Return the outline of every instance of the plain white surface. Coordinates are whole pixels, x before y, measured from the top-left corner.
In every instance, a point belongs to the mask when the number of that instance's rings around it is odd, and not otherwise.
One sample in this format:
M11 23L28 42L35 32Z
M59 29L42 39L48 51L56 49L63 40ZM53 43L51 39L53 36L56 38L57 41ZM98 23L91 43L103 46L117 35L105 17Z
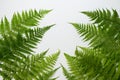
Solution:
M56 67L61 66L59 65L60 63L63 64L66 68L67 66L66 61L64 57L64 54L65 52L71 54L69 55L74 55L74 51L77 45L83 46L87 46L87 43L83 43L83 42L79 36L74 28L68 23L71 22L86 23L88 22L88 18L84 15L80 13L80 11L84 11L93 10L100 8L100 9L105 8L112 9L110 8L117 9L120 13L120 6L119 8L120 0L0 0L0 19L5 16L6 16L10 19L13 13L16 12L20 12L23 10L38 9L36 10L43 9L52 9L54 10L47 15L46 15L44 19L42 20L40 25L43 26L53 24L57 24L47 32L36 50L36 52L40 52L49 48L50 49L49 54L53 54L52 53L57 51L58 49L61 50L61 53L59 57L58 61L56 65ZM56 80L66 80L62 73L62 71L60 68L55 75L60 77ZM2 80L1 78L0 80Z

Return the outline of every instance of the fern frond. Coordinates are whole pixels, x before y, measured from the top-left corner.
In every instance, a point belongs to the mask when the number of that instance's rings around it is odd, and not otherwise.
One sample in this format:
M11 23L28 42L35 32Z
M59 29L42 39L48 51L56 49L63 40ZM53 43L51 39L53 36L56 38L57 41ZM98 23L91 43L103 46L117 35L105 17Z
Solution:
M119 74L120 66L120 49L119 51L120 45L120 27L119 29L120 23L120 19L118 14L116 10L112 10L112 11L102 9L104 10L98 10L90 12L91 11L85 12L81 12L83 13L89 17L93 23L91 24L84 24L72 23L72 24L76 29L81 36L83 36L84 41L89 41L89 48L79 47L77 47L75 52L75 56L66 55L66 59L67 59L70 70L68 71L71 72L73 76L74 75L76 80L119 80L120 78L120 72Z
M39 21L40 20L48 13L52 10L38 10L40 11L34 10L30 10L28 11L23 11L22 14L18 13L14 13L13 18L12 16L11 22L7 20L9 19L5 18L7 17L3 18L0 22L0 34L7 34L5 33L12 35L13 34L14 35L19 32L22 32L20 33L24 32L30 28L38 25Z
M81 80L79 79L83 80L87 80L85 79L90 80L91 80L95 78L99 75L102 68L102 62L101 61L103 56L102 55L100 56L97 50L95 51L91 49L84 48L82 47L80 51L77 49L76 50L77 54L76 52L77 56L74 56L74 59L73 56L65 55L68 62L69 67L70 71L70 72L75 78L75 80Z
M18 13L13 16L11 23L10 23L6 17L0 22L0 77L1 75L4 80L9 80L13 79L18 80L34 80L32 79L39 80L44 80L51 79L55 80L55 78L52 78L52 76L55 72L58 69L54 69L54 66L58 57L59 53L59 52L56 53L50 56L46 56L44 55L48 52L46 50L45 52L38 54L32 54L34 53L33 49L36 48L37 43L41 41L42 38L46 31L48 31L53 25L46 26L42 28L36 27L34 27L38 25L38 21L42 19L43 18L45 14L46 14L51 11L49 10L42 10L38 11L34 10L29 10L31 11L23 11L22 14L20 14ZM32 28L30 27L33 26Z
M77 66L78 63L75 57L73 56L71 56L67 54L65 54L65 56L67 60L70 71L71 72L69 72L71 76L74 76L72 77L76 80L82 79L83 76L81 75L80 70L78 64ZM79 75L79 76L78 77L78 75ZM68 79L69 79L69 78L68 77Z
M120 23L120 18L116 10L112 9L114 10L111 11L107 9L106 10L102 9L104 10L99 10L93 11L89 12L91 11L81 12L84 14L88 16L88 18L89 16L91 20L95 22L92 23L98 25L98 27L101 27L104 31L108 32L109 36L118 37L118 36L120 32L120 27L119 29Z
M35 48L35 47L37 44L41 39L46 31L50 29L52 26L52 25L49 26L42 28L31 29L25 32L27 33L23 36L26 36L24 37L19 33L16 37L16 39L13 38L15 37L9 36L11 37L4 36L4 40L0 42L2 43L0 44L1 46L1 51L0 49L1 54L5 49L4 55L6 56L3 56L3 58L10 58L11 55L22 57L25 57L27 53L28 54L32 54L33 52L33 50L31 49ZM2 55L0 56L2 57Z
M65 76L67 80L75 80L74 76L72 76L72 74L67 71L68 70L64 68L66 67L62 66L62 68L64 75Z
M90 47L99 48L97 47L102 48L108 48L106 50L116 51L116 47L120 46L118 45L120 41L119 41L118 37L119 39L119 33L115 31L116 32L114 32L110 29L109 31L105 30L102 28L96 25L92 24L85 24L71 23L76 29L81 36L82 36L84 41L89 41L89 43ZM111 44L111 46L107 46L110 44ZM114 33L114 35L112 34ZM116 35L116 39L115 37Z
M45 52L35 55L29 56L25 59L23 59L24 63L20 63L19 61L16 61L15 58L13 62L15 62L10 64L5 63L1 65L3 70L1 73L1 76L2 74L3 78L8 79L8 78L18 80L16 79L27 80L31 80L35 79L39 80L38 79L42 80L46 80L53 79L51 78L54 73L55 73L57 69L54 69L54 66L59 54L59 52L56 53L50 56L45 57L47 56L44 55L48 52L46 50ZM17 66L14 65L16 64ZM4 65L5 64L7 65ZM4 73L5 72L7 73ZM25 76L27 77L24 77Z
M6 17L2 19L1 18L0 25L0 34L2 34L9 33L11 29L10 24L10 23Z
M18 13L16 13L13 15L13 17L11 21L12 24L11 24L12 25L12 29L17 30L17 31L20 30L21 31L27 28L28 28L33 26L37 26L39 22L39 20L41 20L45 15L51 11L51 10L39 10L39 11L36 11L36 10L24 11L22 12L22 15ZM18 30L17 29L18 29Z
M96 26L97 25L91 24L86 24L88 25L83 24L73 23L71 23L75 28L80 35L82 37L83 37L84 42L85 41L89 41L89 45L93 47L99 47L103 45L101 44L103 44L105 40L102 39L104 35L103 34L102 36L103 32L101 28ZM104 34L105 34L105 33L104 32Z
M71 23L75 28L81 36L81 37L84 36L85 36L83 40L85 41L92 40L90 39L94 38L94 36L98 34L99 36L99 32L98 32L100 29L94 25L92 24L86 24L88 25L83 24Z
M51 78L54 74L59 68L57 68L51 71L49 71L43 74L43 79L46 80L55 80L59 77L53 78Z
M106 10L104 9L100 10L99 8L99 10L91 11L83 11L82 13L88 16L91 20L92 22L93 20L95 24L96 23L102 26L103 25L117 24L119 24L120 26L119 16L116 10L112 9L114 10L111 11L107 9Z
M31 55L31 59L30 59L29 58L27 63L29 65L25 65L29 67L26 69L22 72L20 73L24 73L25 70L26 70L27 73L24 74L28 74L29 72L27 72L30 68L30 72L33 72L33 75L34 73L36 77L35 78L38 76L39 78L37 79L43 80L41 79L45 80L49 80L54 73L55 73L57 69L54 69L54 66L59 55L59 52L56 53L46 57L45 55L42 60L42 57L41 59L39 58L35 58L39 56L38 55L32 56ZM33 77L30 79L34 79L34 75ZM28 77L32 75L29 74L28 76ZM29 60L30 60L31 60L30 62Z

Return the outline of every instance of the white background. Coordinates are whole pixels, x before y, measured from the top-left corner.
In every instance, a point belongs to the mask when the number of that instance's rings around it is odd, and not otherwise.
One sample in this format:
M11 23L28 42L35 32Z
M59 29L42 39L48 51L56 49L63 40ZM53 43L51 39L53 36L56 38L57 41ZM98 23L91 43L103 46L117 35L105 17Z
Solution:
M86 23L88 22L88 18L84 15L79 12L84 11L90 11L92 10L105 8L112 9L110 8L116 9L119 13L120 11L120 0L0 0L0 19L5 16L6 16L10 19L13 13L16 12L20 12L23 10L38 9L36 10L43 9L52 9L54 10L47 15L45 17L41 22L40 25L44 26L46 25L53 24L57 24L47 32L36 50L36 52L40 52L45 50L49 48L49 54L53 54L52 53L57 51L58 49L61 50L61 54L60 55L56 67L61 66L58 64L63 64L66 68L67 66L66 61L64 55L64 53L67 53L71 55L74 55L74 51L77 45L83 46L87 46L87 43L83 42L81 38L79 36L76 31L73 27L73 26L68 23L73 22L82 23ZM60 77L56 80L66 80L62 73L62 71L60 68L55 75Z

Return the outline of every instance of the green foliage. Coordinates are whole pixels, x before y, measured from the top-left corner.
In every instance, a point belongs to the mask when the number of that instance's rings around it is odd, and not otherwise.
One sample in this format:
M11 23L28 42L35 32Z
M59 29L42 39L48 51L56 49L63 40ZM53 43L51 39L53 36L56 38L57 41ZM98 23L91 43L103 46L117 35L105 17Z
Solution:
M31 11L23 11L22 14L18 13L15 13L12 18L11 22L10 23L6 17L1 20L0 23L0 75L2 76L3 80L13 80L11 79L20 80L54 80L57 78L52 78L52 76L56 71L58 69L54 69L54 66L59 54L59 52L56 52L56 53L49 56L46 56L47 51L38 54L34 54L34 53L33 49L36 48L37 42L38 44L41 40L46 31L48 31L53 25L46 26L42 28L37 27L39 22L45 15L51 11L52 10L42 10L38 11L34 10L29 10Z
M70 80L74 80L74 76L70 73L62 66L63 72L67 79Z
M70 75L74 77L75 78L71 80L119 80L120 78L120 41L120 18L116 10L111 10L111 11L107 9L106 10L102 9L104 10L100 10L81 12L84 14L88 16L92 22L92 23L85 24L71 23L75 28L80 36L82 36L84 41L89 41L89 47L87 48L81 47L77 47L75 52L75 56L71 56L67 54L65 54L69 67L69 71L63 69L63 71L67 79L70 80L68 75Z

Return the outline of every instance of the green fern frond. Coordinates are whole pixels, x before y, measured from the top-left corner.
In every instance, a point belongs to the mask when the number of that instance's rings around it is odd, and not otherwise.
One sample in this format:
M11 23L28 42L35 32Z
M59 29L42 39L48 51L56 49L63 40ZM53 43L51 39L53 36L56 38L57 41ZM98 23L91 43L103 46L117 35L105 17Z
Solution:
M54 73L55 73L57 69L54 69L54 66L59 55L59 52L56 53L49 56L45 56L45 54L48 52L46 51L44 52L43 52L39 54L35 55L31 55L26 58L22 58L22 61L24 62L16 61L15 58L13 58L11 64L9 59L9 62L8 60L2 64L1 64L0 68L2 68L1 75L2 75L4 79L12 79L19 80L17 79L26 80L31 80L35 79L40 80L38 79L42 80L46 80L53 79L51 78ZM25 76L27 77L24 77Z
M23 11L22 14L17 13L14 14L12 19L10 23L7 18L2 19L0 23L0 77L1 75L4 80L9 80L13 79L18 80L47 80L51 79L55 80L55 78L52 78L52 76L55 72L58 69L54 69L54 66L58 57L60 52L58 52L54 54L49 56L45 56L48 50L39 54L32 54L34 53L33 49L36 48L37 42L38 44L41 40L46 31L48 31L53 25L46 26L42 28L36 27L41 19L45 16L44 15L50 12L50 10L42 10L38 11L34 10L29 10L31 11Z
M15 55L21 57L25 57L27 53L28 54L32 54L33 52L33 50L31 49L35 48L35 47L39 41L40 41L43 36L43 34L53 26L54 25L52 25L42 28L30 29L27 31L26 32L24 36L24 38L19 32L18 35L17 35L15 40L14 37L10 36L11 37L4 36L4 39L2 43L2 40L0 46L1 44L1 52L0 50L1 54L5 49L4 55L6 55L2 57L5 58L7 58L11 56L11 55Z
M39 21L40 20L47 14L52 10L38 10L40 11L35 10L31 10L29 11L24 11L23 10L22 15L18 13L16 13L14 14L12 20L11 21L13 29L25 28L27 27L36 26L38 25ZM17 27L18 28L16 28L16 27Z
M94 37L96 37L94 36L98 34L99 36L99 32L98 32L100 29L94 25L92 24L86 24L88 25L83 24L71 23L75 28L81 36L81 37L84 36L85 36L83 40L86 41L87 41L93 38Z
M101 11L99 10L100 11L86 12L82 12L85 14L89 16L90 16L91 20L94 16L98 18L96 19L101 18L99 19L104 20L102 21L95 24L94 23L92 24L85 24L71 23L76 29L81 36L83 36L83 40L85 41L89 41L89 44L90 46L95 48L99 47L108 48L105 50L112 50L112 51L116 49L117 46L118 48L118 45L120 41L119 42L120 38L120 31L119 27L120 25L116 23L103 23L104 25L99 25L99 23L106 21L103 17L104 15L105 12L106 13L105 15L109 15L110 14L109 11L107 10L109 12ZM117 19L119 19L119 16L116 15L118 14L115 10L114 12L114 16L115 14L117 17ZM111 46L107 46L110 44L111 44ZM116 21L120 21L120 20L118 20ZM110 24L108 25L105 24ZM102 12L103 12L104 12L103 14ZM99 16L100 15L102 16ZM114 47L111 47L112 46Z
M99 10L93 11L89 12L91 11L86 12L88 11L84 12L81 12L84 14L88 16L89 18L90 16L90 19L94 22L92 23L98 25L98 27L100 27L107 32L109 33L107 34L111 34L109 35L115 37L118 33L119 35L120 30L119 25L120 27L120 19L119 15L116 10L112 9L114 10L111 11L107 9L106 10L102 9L104 10Z
M22 32L20 33L24 32L30 28L38 25L39 21L40 20L47 14L52 10L38 10L40 11L34 10L30 10L28 11L23 11L22 14L18 13L14 13L13 17L12 17L11 21L8 21L8 19L6 17L1 20L0 23L0 34L4 34L7 33L11 35L12 33L13 35L16 34L18 32Z
M83 37L84 42L85 41L89 41L89 45L93 47L98 47L102 46L105 41L106 40L101 39L105 36L107 35L103 35L101 34L106 34L105 31L104 31L99 27L95 26L97 25L91 24L85 24L87 25L83 24L71 23L75 28L80 35L82 37Z
M70 70L68 71L70 71L69 74L70 76L71 74L71 77L75 80L77 80L82 79L83 75L81 75L82 73L80 71L79 65L77 65L79 62L78 63L76 57L68 55L69 54L65 54L66 60L67 58L68 65ZM66 76L67 78L67 75ZM69 79L69 78L68 77L68 79Z
M46 51L42 53L43 54L42 57L40 53L39 55L34 55L29 57L28 60L27 59L25 66L23 63L23 69L19 70L21 71L20 76L22 74L24 77L26 75L26 80L38 79L41 80L49 80L56 71L58 69L54 69L54 66L59 55L59 52L56 53L51 55L52 56L47 56L47 58L44 54L46 54L47 51ZM27 78L31 77L32 78L28 79ZM47 61L48 60L50 61ZM19 74L18 75L19 77Z
M0 25L0 34L2 34L9 33L11 29L10 24L10 23L6 17L2 19L1 18Z
M46 80L55 80L59 77L53 78L51 78L53 75L59 68L57 68L51 71L49 71L43 74L43 79Z
M67 68L66 70L64 66L62 66L62 68L64 75L67 79L68 80L75 80L74 76L72 76L72 74L68 72Z
M87 48L81 47L77 47L75 51L75 56L65 55L68 63L69 69L70 69L69 72L70 73L75 76L75 80L119 80L120 78L120 72L119 74L120 66L120 49L119 51L120 45L120 27L119 29L120 23L120 18L116 10L113 10L111 11L107 9L105 11L104 9L102 10L91 11L85 12L81 12L84 14L88 16L93 22L92 24L85 24L71 23L76 29L81 36L83 37L84 41L89 41L89 47Z
M111 11L107 9L101 9L103 10L98 9L100 10L91 11L87 11L81 12L84 14L88 16L91 20L91 21L95 21L93 22L101 25L101 26L104 25L117 24L119 24L120 26L119 16L116 10L112 9L114 10Z
M101 61L103 56L101 55L100 57L98 50L95 50L95 51L92 49L84 48L82 47L80 51L77 47L76 52L78 53L76 53L77 55L73 57L74 56L65 55L68 63L71 75L73 75L75 80L81 80L79 79L84 80L91 80L97 77L98 77L99 73L100 74L102 67L102 61Z

